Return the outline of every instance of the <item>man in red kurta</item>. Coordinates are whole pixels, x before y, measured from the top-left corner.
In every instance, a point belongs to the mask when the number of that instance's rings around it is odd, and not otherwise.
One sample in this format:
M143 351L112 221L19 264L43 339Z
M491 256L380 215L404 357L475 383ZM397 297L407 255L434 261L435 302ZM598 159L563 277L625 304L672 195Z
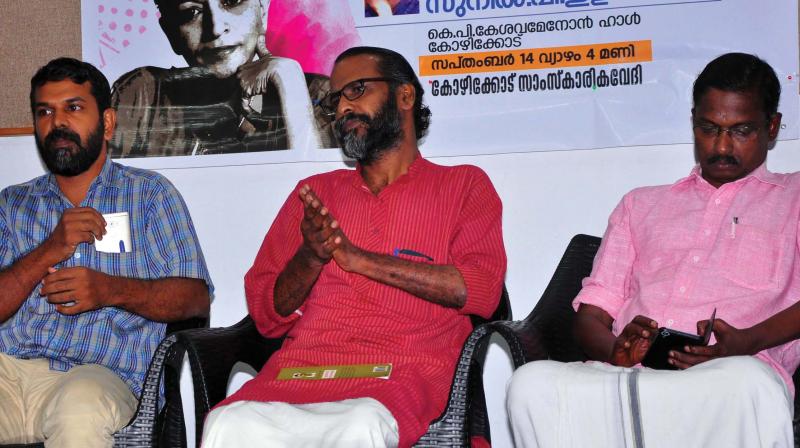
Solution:
M269 446L358 447L411 446L443 411L461 347L472 328L469 315L490 316L497 306L506 266L501 230L501 203L487 175L474 166L441 167L421 158L417 144L427 128L431 112L421 104L423 90L409 63L394 51L358 46L337 57L331 79L332 92L324 104L335 114L335 131L345 154L359 162L356 170L339 170L303 179L282 207L245 279L248 308L261 333L268 337L287 336L283 347L271 357L259 375L208 415L203 446ZM362 375L342 379L338 374L295 369L313 366L346 366L361 365L381 371L391 365L388 379ZM306 379L316 374L333 379ZM294 375L301 379L277 379Z

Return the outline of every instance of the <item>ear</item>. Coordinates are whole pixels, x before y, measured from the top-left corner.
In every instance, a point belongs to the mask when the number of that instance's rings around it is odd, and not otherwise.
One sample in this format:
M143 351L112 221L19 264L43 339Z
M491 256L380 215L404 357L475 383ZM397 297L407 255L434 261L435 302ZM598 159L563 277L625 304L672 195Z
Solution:
M113 108L108 108L103 112L104 134L104 141L110 141L112 138L115 130L116 122L116 110Z
M768 120L768 133L769 141L774 141L777 137L780 130L780 127L782 116L781 112L777 112Z
M415 102L415 87L411 84L401 84L397 89L397 99L398 107L402 110L412 110Z
M172 50L176 55L183 56L183 47L181 39L177 31L178 25L168 18L163 11L159 19L159 25L170 43Z

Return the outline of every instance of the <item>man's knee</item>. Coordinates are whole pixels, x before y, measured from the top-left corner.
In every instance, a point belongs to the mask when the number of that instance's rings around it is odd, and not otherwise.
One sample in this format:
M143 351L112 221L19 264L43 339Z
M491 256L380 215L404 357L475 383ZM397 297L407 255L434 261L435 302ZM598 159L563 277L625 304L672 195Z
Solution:
M563 370L565 364L557 361L544 360L531 362L524 365L515 371L511 378L507 387L507 403L509 409L525 406L528 402L530 398L541 394L547 390L551 390L554 384L553 379L557 377Z
M763 397L767 395L774 397L785 396L787 400L791 398L784 382L774 369L764 362L752 356L735 356L737 357L719 358L708 362L708 367L713 368L708 374L707 382L710 387L719 387L725 390L735 390L742 394L752 394L756 397Z
M59 382L46 402L38 418L38 430L45 438L60 437L78 432L94 433L99 437L106 438L122 427L134 414L137 402L131 392L123 382L111 372L99 366L80 366L67 373Z

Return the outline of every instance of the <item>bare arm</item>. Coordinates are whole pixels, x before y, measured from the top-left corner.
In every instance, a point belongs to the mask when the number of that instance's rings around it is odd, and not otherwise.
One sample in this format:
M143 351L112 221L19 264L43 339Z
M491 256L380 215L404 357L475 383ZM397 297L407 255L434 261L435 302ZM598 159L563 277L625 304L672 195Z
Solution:
M83 267L75 267L58 270L51 269L49 274L43 279L42 295L46 295L49 302L55 305L58 312L67 315L73 315L105 307L117 307L157 322L170 322L208 315L210 299L207 286L203 280L177 277L149 280L116 277Z
M304 216L300 225L303 236L303 243L278 276L275 284L273 297L275 311L281 316L286 317L300 307L306 299L323 268L332 259L333 241L338 230L338 223L330 215L328 210L316 197L308 185L304 185L299 191L299 198L304 204Z
M343 234L333 255L338 265L346 271L360 274L378 282L401 289L425 300L447 307L459 308L463 307L466 301L466 287L462 276L453 265L436 265L414 262L387 255L378 254L362 250L349 242Z
M574 324L574 334L577 341L587 355L592 359L606 362L616 365L629 367L640 363L649 348L658 327L655 321L644 316L637 316L629 323L625 327L619 336L614 336L611 330L614 319L603 309L593 305L581 304L578 310Z
M304 215L301 225L303 243L276 280L274 291L274 308L280 316L287 316L302 305L326 263L333 259L345 271L357 273L379 282L402 289L418 297L444 306L462 308L466 300L466 288L463 278L454 266L416 263L389 256L364 251L350 243L333 217L307 184L298 193L305 206Z
M105 231L105 221L97 211L90 208L82 208L72 208L65 211L56 227L49 237L38 247L19 259L8 268L0 272L0 289L3 293L0 302L0 323L4 322L16 313L19 308L38 284L48 273L49 268L72 256L78 244L93 242L95 237L101 239Z
M737 329L720 318L715 321L712 331L716 339L716 344L707 346L686 346L682 352L677 350L670 353L670 357L674 365L680 368L686 368L719 357L747 355L754 355L762 351L791 341L800 338L800 306L799 302L747 329ZM709 321L705 320L698 322L698 332L703 335L708 330Z

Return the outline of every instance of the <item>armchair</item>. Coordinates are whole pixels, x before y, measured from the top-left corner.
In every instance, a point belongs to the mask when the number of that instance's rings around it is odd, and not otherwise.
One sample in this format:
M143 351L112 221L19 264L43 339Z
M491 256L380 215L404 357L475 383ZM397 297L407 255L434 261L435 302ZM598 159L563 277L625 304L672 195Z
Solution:
M564 362L583 361L587 359L572 335L572 326L575 314L571 303L581 289L582 279L591 273L594 257L600 245L601 239L597 237L579 234L572 238L551 280L533 311L524 320L511 322L507 321L492 322L485 325L490 332L497 332L508 342L512 356L515 369L530 361L548 359ZM794 419L795 447L800 447L800 399L796 392ZM800 378L800 368L792 377L797 390Z
M260 370L271 354L280 348L284 340L263 338L249 315L232 327L203 329L179 332L174 335L176 340L170 350L181 359L184 353L188 354L194 386L196 444L199 448L203 429L204 419L210 409L225 398L228 380L234 365L238 362L246 363L256 370ZM484 320L473 316L472 321L475 328L465 343L459 359L445 412L431 424L428 431L417 443L416 447L455 447L468 446L471 437L483 437L489 442L489 427L482 381L482 365L488 346L488 335ZM511 313L508 295L504 286L499 304L490 321L510 318ZM185 434L172 435L170 440L182 442L185 447ZM166 384L174 389L169 394L179 394L177 384Z
M114 435L114 448L165 446L185 446L184 423L180 395L174 393L175 387L169 387L178 384L180 368L184 358L177 359L170 350L175 341L175 331L204 327L208 324L206 318L194 318L183 321L168 324L166 332L167 336L158 346L148 369L137 409L131 421ZM159 411L158 402L162 373L165 381L167 391L163 408ZM0 448L44 448L44 443L0 445ZM183 437L183 441L170 439L172 435ZM173 403L174 398L179 401Z

